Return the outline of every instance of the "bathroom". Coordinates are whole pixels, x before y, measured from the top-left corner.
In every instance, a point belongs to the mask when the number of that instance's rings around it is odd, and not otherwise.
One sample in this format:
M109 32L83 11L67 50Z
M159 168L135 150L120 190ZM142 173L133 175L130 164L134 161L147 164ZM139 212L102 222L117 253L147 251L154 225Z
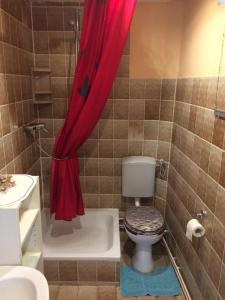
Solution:
M43 230L44 268L43 272L49 283L50 300L74 299L128 299L120 293L120 265L130 265L134 245L125 232L123 219L128 208L135 206L134 198L123 195L122 163L126 157L146 157L155 159L154 195L140 199L141 207L155 207L163 217L166 228L163 238L152 247L155 267L169 265L173 267L180 282L182 292L176 296L136 296L129 299L221 300L225 298L225 115L225 5L222 0L137 0L132 20L118 70L105 106L95 127L87 139L77 151L81 189L86 213L70 222L49 219L52 152L56 137L64 123L67 113L76 63L78 55L85 1L71 0L0 0L0 174L27 174L39 177L42 221ZM189 240L186 235L187 222L197 218L205 230L205 236ZM73 229L82 227L83 222L96 229L92 236L85 231L57 243L57 237L68 237ZM84 251L71 243L75 238L86 243ZM27 125L38 123L38 128L29 130ZM111 251L104 250L112 244ZM0 256L0 269L3 264ZM94 248L99 243L99 248Z

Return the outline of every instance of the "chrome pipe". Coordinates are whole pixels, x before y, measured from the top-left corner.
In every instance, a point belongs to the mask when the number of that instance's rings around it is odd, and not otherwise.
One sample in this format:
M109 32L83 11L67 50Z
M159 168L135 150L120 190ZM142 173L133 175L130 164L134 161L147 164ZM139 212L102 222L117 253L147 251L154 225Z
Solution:
M166 249L171 262L177 276L183 291L184 295L186 299L187 300L192 300L192 299L185 283L182 276L180 271L180 267L177 264L175 260L176 259L172 254L166 241L164 237L162 239L165 247Z

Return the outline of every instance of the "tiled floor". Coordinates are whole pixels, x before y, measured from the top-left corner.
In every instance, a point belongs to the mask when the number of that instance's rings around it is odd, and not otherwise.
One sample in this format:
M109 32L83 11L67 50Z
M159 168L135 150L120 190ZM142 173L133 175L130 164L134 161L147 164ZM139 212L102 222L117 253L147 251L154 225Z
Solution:
M50 286L50 300L161 300L185 300L184 296L170 297L154 297L150 296L146 297L135 297L127 298L120 296L120 292L118 287L110 286L57 286L53 285L55 286Z
M169 297L154 297L150 296L144 297L132 297L126 298L121 296L120 293L119 287L113 286L103 285L93 286L87 285L83 286L67 285L50 285L50 300L146 300L185 300L185 296ZM159 242L154 248L153 254L155 266L167 265L171 263L170 262L168 257L163 246ZM131 264L131 254L134 246L131 241L126 238L121 244L122 252L122 256L121 263L129 265Z
M90 284L88 283L84 285L72 285L72 282L65 285L62 281L60 285L54 284L49 286L50 290L50 300L161 300L185 300L185 297L182 295L175 297L154 297L150 296L144 297L122 297L120 294L120 290L118 286L108 284L107 282L95 284L94 282ZM122 254L121 261L122 264L131 265L131 259L134 249L135 244L130 240L124 232L121 232L121 250ZM160 241L159 243L155 244L153 248L153 257L155 266L161 266L170 265L170 261L168 257L167 253L164 247Z

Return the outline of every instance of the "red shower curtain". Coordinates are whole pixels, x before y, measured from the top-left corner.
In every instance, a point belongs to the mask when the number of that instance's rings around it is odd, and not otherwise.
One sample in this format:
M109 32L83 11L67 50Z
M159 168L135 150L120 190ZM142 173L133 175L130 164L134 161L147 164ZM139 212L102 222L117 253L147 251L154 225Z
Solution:
M112 86L120 61L128 34L136 2L136 0L86 0L83 21L79 55L72 89L70 103L66 119L63 127L56 140L53 153L51 184L51 212L55 214L55 219L62 220L72 220L76 215L84 215L84 209L79 178L78 161L76 153L78 149L86 140L95 126L103 109Z

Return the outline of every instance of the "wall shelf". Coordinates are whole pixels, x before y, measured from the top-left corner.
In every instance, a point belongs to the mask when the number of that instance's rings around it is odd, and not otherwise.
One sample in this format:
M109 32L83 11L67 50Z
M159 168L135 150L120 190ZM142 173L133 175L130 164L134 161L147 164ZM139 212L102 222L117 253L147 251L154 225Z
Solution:
M33 104L37 105L42 104L40 105L45 104L50 104L54 103L50 100L38 100L40 101L36 100L32 102L34 103Z
M22 264L23 266L27 266L37 269L41 259L41 252L26 252L22 257Z
M32 69L32 72L35 73L51 73L51 69L50 68L46 68L36 67Z
M51 95L52 93L52 91L35 91L35 93L34 91L35 95Z
M40 209L28 209L30 210L25 210L20 219L20 224L19 222L20 229L20 233L21 245L23 245L30 231L38 216L39 210Z
M39 67L34 67L32 70L32 79L33 99L33 103L38 105L45 104L51 104L52 102L52 97L51 78L51 69L47 68Z

